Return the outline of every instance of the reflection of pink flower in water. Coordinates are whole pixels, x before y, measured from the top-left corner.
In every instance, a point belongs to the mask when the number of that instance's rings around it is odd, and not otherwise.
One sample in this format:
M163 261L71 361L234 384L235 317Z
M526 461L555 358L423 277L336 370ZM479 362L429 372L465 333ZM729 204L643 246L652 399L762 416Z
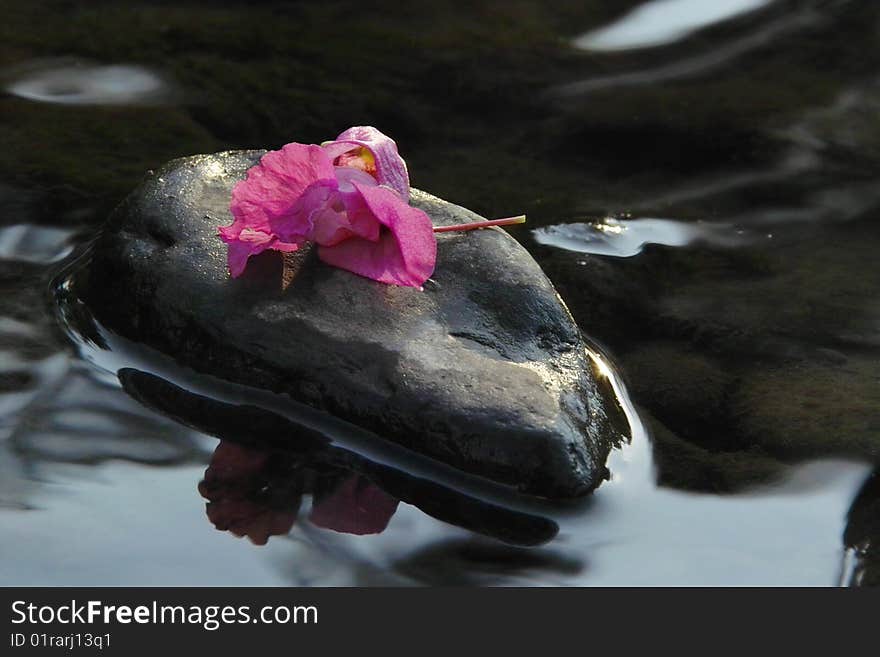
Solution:
M286 508L273 508L258 496L267 489L263 471L270 457L268 453L246 448L231 442L221 441L215 451L203 481L199 485L199 492L207 500L206 511L209 519L218 530L229 531L239 537L247 536L255 545L265 545L271 535L286 535L291 529L297 516L301 499L298 495L288 501Z
M309 518L312 523L320 527L346 533L362 535L380 533L385 530L400 501L392 497L363 477L357 475L353 475L341 483L331 494L314 502Z
M256 545L266 545L270 536L285 535L290 532L297 516L298 509L291 511L276 511L247 500L221 500L216 503L208 503L207 508L207 513L210 520L218 530L228 531L239 537L247 536Z
M363 535L383 532L397 508L398 501L363 477L343 470L335 470L328 476L325 469L320 476L305 469L293 456L282 451L267 451L246 447L227 441L220 441L198 490L207 501L206 510L209 519L218 530L228 531L239 537L247 536L255 545L265 545L271 536L288 534L297 517L307 483L332 492L315 495L310 516L311 522L317 526L341 532Z

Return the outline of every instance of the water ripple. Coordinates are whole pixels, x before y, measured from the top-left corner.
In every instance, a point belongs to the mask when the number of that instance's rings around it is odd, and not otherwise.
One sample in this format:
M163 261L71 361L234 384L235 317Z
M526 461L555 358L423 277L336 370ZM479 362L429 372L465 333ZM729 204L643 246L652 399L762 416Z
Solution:
M802 11L792 12L768 23L756 30L707 52L686 57L652 68L588 78L552 87L546 94L549 98L574 98L609 89L645 85L698 76L723 67L743 56L777 42L792 32L816 25L821 22L822 16L808 7Z
M89 65L61 60L32 64L17 74L6 75L13 78L6 86L6 92L16 96L38 102L72 105L123 105L153 103L167 97L168 85L158 74L141 66L127 65Z
M29 224L18 224L0 228L0 260L8 260L41 264L51 264L61 260L71 253L72 247L71 238L75 231L67 229L51 227L37 226Z
M667 219L648 218L630 219L607 218L602 221L587 223L564 224L538 228L531 232L538 243L577 252L620 257L629 257L637 255L649 244L682 247L697 241L720 246L734 246L744 243L746 236L728 224L689 223Z

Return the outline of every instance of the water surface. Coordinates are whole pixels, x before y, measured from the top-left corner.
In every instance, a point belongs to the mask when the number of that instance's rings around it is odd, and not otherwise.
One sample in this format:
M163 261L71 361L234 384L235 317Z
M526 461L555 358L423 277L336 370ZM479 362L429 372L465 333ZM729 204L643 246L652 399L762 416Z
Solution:
M3 150L0 165L0 584L462 584L489 585L704 584L869 585L878 581L880 410L880 265L878 258L880 55L875 46L880 6L867 0L835 0L480 3L453 11L444 3L307 6L297 3L46 2L6 3L0 63ZM561 506L470 481L413 455L379 449L369 436L260 398L301 433L280 446L259 436L217 439L186 420L186 409L156 407L149 392L166 383L221 406L253 391L231 391L99 331L64 291L70 264L144 172L174 157L202 152L323 141L352 124L373 124L396 138L416 186L492 217L528 214L529 224L509 230L540 262L593 344L627 409L634 437L610 456L611 479L586 500Z

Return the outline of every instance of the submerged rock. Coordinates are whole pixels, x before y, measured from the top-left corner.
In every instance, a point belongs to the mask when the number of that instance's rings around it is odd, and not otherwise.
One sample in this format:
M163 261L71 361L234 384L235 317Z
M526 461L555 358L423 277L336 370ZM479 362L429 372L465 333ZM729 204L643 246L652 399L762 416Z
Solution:
M461 470L547 497L573 497L592 491L606 476L605 458L625 424L609 383L595 369L578 328L540 267L515 240L498 228L439 236L437 269L424 290L382 285L323 264L306 251L298 252L296 277L282 289L282 259L277 253L262 253L239 280L229 279L225 247L216 236L216 227L232 221L227 208L232 187L259 158L262 151L237 151L176 160L151 176L118 208L95 246L92 261L74 284L100 323L112 331L163 352L200 373L279 393L348 421ZM427 212L437 226L480 219L467 210L414 190L412 203Z

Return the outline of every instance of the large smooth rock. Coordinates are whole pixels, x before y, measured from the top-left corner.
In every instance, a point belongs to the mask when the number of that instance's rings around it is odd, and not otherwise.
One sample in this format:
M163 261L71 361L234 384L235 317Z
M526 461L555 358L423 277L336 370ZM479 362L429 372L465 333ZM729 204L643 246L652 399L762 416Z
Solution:
M574 497L591 491L608 475L604 463L611 446L626 426L609 384L594 369L580 331L539 266L516 241L499 228L440 236L437 269L423 290L383 285L320 263L312 253L299 258L299 273L286 290L281 287L281 255L269 252L255 259L243 277L234 281L227 275L225 246L216 236L216 226L232 221L227 208L232 187L259 158L263 151L237 151L179 159L153 174L116 210L95 246L91 262L76 285L100 323L116 333L158 349L199 372L280 393L358 425L409 448L460 469L545 497ZM412 203L426 211L437 225L479 220L478 215L414 189Z

